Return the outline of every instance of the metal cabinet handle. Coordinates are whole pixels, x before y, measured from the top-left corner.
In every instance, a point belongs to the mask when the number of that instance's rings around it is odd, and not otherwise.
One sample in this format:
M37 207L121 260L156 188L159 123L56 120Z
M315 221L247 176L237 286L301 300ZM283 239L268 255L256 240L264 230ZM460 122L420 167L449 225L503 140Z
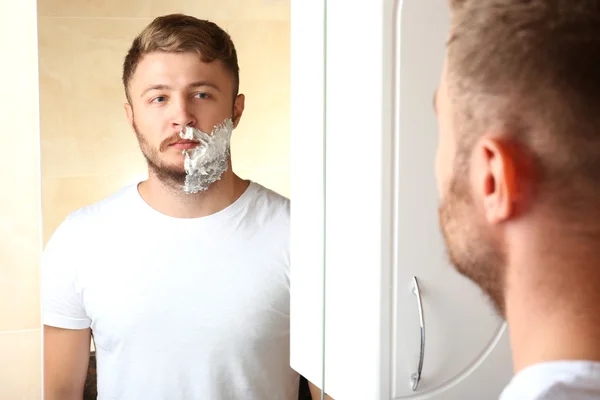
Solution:
M420 346L420 354L418 367L417 372L413 373L411 376L412 391L416 391L420 382L424 359L425 343L425 326L423 309L420 291L418 281L416 276L413 276L413 284L412 293L416 296L419 314L420 322L420 331L421 335Z

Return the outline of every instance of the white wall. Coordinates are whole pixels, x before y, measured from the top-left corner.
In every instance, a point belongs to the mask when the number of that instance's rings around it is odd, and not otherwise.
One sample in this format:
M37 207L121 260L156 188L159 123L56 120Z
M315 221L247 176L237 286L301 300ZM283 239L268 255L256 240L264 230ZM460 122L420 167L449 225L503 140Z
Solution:
M0 78L2 82L2 99L0 103L0 399L36 400L41 398L41 350L39 276L40 246L40 210L39 200L40 188L39 165L39 96L37 50L36 0L1 0L0 5Z

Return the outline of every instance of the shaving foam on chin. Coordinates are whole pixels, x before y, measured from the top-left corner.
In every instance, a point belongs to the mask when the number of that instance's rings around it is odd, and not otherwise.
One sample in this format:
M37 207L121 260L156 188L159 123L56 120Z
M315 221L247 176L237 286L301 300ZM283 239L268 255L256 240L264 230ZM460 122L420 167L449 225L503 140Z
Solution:
M180 132L180 138L187 140L195 140L199 141L199 145L192 149L182 150L185 157L184 165L186 173L186 177L183 189L186 193L196 193L207 190L215 181L219 180L228 167L230 151L230 140L233 128L233 123L231 118L227 118L221 124L215 125L212 132L208 134L198 129L188 126Z

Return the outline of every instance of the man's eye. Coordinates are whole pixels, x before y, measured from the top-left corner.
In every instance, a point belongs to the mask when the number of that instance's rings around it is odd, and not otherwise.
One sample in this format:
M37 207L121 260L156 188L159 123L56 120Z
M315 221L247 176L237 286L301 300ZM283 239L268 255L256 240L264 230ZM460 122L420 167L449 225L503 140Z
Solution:
M166 97L164 96L160 96L155 98L151 101L154 103L161 103L165 101L166 101Z
M207 93L197 93L195 96L198 98L203 99L207 99L211 96Z

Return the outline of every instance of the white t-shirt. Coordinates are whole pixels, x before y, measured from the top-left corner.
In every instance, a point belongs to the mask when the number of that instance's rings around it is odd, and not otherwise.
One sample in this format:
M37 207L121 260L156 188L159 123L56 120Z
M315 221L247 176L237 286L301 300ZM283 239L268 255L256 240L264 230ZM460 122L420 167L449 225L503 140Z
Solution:
M289 367L290 309L289 200L255 183L251 183L244 194L231 206L213 215L194 219L172 218L155 211L140 196L135 184L102 201L74 212L59 226L45 249L42 270L43 321L45 325L70 329L92 328L96 350L98 399L141 400L298 400L299 375Z
M537 364L523 370L514 377L501 395L500 400L600 400L600 362L578 361L558 361Z

